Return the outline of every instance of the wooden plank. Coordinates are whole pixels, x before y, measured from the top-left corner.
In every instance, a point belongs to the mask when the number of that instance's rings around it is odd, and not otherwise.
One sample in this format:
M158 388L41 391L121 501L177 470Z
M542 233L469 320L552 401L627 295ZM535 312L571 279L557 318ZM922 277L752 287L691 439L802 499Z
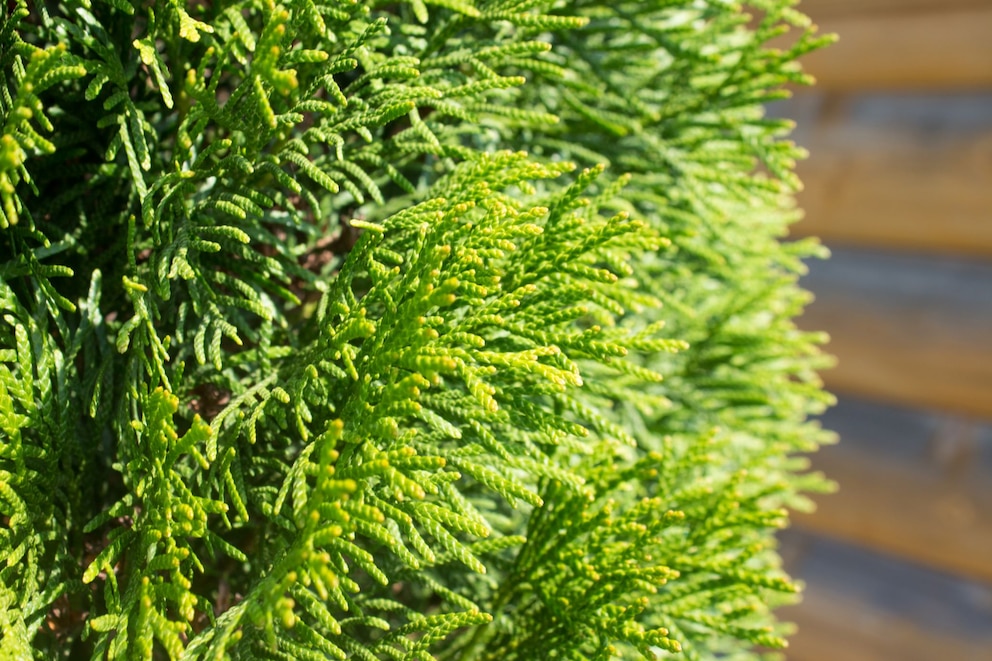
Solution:
M787 569L807 584L801 604L780 610L781 617L799 624L799 631L790 641L787 657L790 661L930 661L948 659L959 661L983 661L992 657L992 586L964 580L860 549L814 536L789 531L782 536L785 555L793 558Z
M893 461L889 458L860 451L847 439L842 439L842 446L823 451L814 458L814 466L838 482L840 488L837 493L819 498L816 513L795 515L795 525L799 528L869 547L942 570L992 583L992 475L978 482L961 482L940 472L937 467Z
M795 515L794 521L799 529L866 547L936 569L992 583L992 437L992 425L966 419L841 397L838 404L821 418L824 426L840 434L841 444L823 449L812 457L813 466L840 483L839 493L817 499L818 507L815 513Z
M829 351L838 357L838 366L824 374L828 389L899 403L921 406L987 417L992 415L992 327L987 323L974 327L959 319L938 320L910 310L897 311L883 301L866 301L857 297L823 294L803 317L802 326L811 329L826 329L831 337ZM961 327L953 327L955 322L966 324Z
M816 128L806 142L812 156L797 169L805 187L798 199L807 216L792 230L797 236L818 235L828 243L908 249L980 256L992 256L992 157L992 126L969 131L936 133L922 125L888 127L842 120ZM992 119L992 104L985 105Z
M782 610L781 615L798 625L798 634L791 639L787 655L789 661L933 661L944 659L958 661L988 661L992 656L992 642L971 640L935 632L924 622L907 621L872 608L856 600L809 586L803 605Z
M816 20L828 17L849 17L853 15L903 13L921 11L933 12L992 7L990 0L801 0L798 8Z
M835 90L888 89L958 89L992 85L992 6L954 11L915 12L843 17L826 17L818 23L821 33L837 33L841 40L831 47L812 53L803 59L804 68L817 79L820 89Z
M800 320L802 328L828 331L832 339L827 350L838 357L838 365L823 375L829 389L895 403L992 418L992 305L992 269L985 264L857 251L835 251L833 259L812 265L805 284L817 297Z

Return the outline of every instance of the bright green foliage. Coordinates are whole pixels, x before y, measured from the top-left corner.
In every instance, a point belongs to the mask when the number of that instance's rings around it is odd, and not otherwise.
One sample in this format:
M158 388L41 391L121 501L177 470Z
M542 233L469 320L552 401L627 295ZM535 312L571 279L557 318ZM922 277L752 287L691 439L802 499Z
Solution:
M43 3L15 1L0 13L0 659L471 659L756 658L785 643L771 610L798 591L779 567L773 533L826 482L799 456L831 438L806 418L830 403L816 378L821 337L797 331L792 322L808 298L794 283L814 243L779 244L793 212L795 146L784 140L789 124L764 118L761 107L787 83L805 83L794 58L822 44L788 0L555 1L551 0L245 0L234 2L83 0ZM764 44L792 28L795 46L784 52Z

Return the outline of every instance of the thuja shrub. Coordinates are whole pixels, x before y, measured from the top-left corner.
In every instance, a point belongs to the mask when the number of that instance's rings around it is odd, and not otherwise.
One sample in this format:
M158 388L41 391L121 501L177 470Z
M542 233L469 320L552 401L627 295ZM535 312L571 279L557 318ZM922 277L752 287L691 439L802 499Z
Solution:
M327 659L488 660L656 658L754 659L783 646L789 629L771 614L799 591L780 566L773 535L828 482L809 471L804 454L831 438L808 418L830 403L817 378L822 337L798 331L792 321L809 298L795 283L816 244L779 242L796 213L790 124L764 116L763 104L808 81L794 60L823 42L789 0L435 0L11 1L0 7L0 659Z

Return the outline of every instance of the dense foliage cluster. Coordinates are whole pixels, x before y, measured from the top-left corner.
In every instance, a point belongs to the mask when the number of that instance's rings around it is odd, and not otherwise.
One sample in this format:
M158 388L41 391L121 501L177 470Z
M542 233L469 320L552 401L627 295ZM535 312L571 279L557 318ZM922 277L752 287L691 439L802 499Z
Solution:
M790 0L224 0L11 0L0 12L0 658L491 660L648 658L751 659L785 643L771 610L798 590L781 569L773 534L824 482L800 456L830 438L807 418L828 403L817 378L820 336L799 332L792 322L808 298L795 282L815 243L779 243L791 219L796 147L783 139L790 125L764 117L761 105L806 81L794 59L822 43ZM766 44L791 33L786 49Z

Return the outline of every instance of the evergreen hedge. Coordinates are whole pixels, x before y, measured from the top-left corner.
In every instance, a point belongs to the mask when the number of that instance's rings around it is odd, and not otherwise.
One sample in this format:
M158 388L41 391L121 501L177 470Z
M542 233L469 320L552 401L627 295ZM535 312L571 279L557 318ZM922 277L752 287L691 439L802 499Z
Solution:
M789 0L288 0L284 1L10 0L0 11L0 659L476 659L754 659L782 646L788 629L771 612L798 592L775 551L775 532L826 483L801 455L831 438L807 417L830 403L817 377L822 336L798 331L792 321L809 298L795 283L816 243L780 243L795 212L793 164L802 151L786 140L790 124L764 116L763 104L808 81L794 59L824 42ZM766 45L788 31L787 49Z

